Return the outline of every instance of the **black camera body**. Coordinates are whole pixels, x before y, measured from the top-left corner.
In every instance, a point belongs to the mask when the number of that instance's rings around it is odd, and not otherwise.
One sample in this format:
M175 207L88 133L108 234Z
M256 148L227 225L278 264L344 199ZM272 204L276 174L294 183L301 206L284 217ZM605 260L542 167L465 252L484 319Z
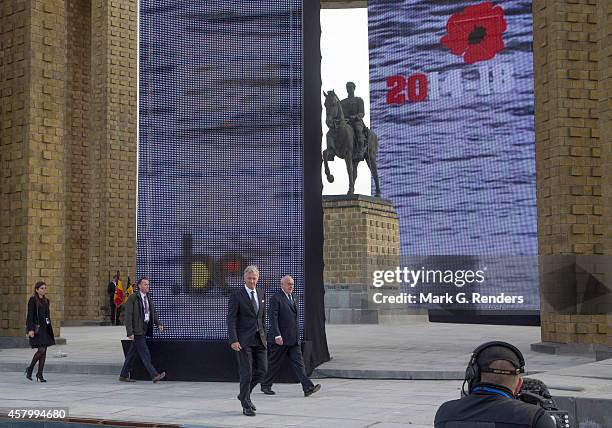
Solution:
M526 403L536 405L544 409L547 415L551 416L554 420L557 428L572 428L570 422L569 413L558 409L545 384L539 380L525 377L523 380L523 385L517 398Z

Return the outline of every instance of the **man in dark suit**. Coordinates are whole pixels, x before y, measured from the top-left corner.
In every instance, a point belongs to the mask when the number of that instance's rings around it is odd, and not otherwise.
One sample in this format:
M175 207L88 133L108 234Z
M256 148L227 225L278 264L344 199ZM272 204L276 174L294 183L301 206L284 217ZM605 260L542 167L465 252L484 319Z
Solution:
M128 338L133 341L127 355L120 375L119 380L125 382L135 382L130 377L130 373L131 367L136 357L140 358L144 366L149 373L154 383L156 383L165 377L165 372L159 373L152 364L149 350L146 343L146 337L153 335L153 324L157 325L161 333L164 331L164 327L160 322L152 300L150 299L148 294L150 285L148 277L143 277L138 280L137 286L140 290L130 295L126 303L125 318L125 325Z
M276 394L271 388L275 376L279 371L284 356L288 354L292 367L302 386L305 396L309 396L320 390L321 384L314 385L307 376L303 360L299 339L297 302L293 295L294 281L292 277L288 275L281 278L281 290L272 296L269 301L270 323L270 329L268 333L269 350L268 371L264 380L261 385L261 389L265 394L272 395Z
M243 414L247 416L256 416L255 407L251 401L250 396L252 390L263 378L267 370L266 339L266 333L264 324L265 316L265 294L261 291L257 292L256 287L259 277L259 272L256 266L248 266L244 272L244 279L245 285L231 295L229 301L227 319L228 334L232 349L237 352L240 382L240 392L238 397L243 408Z
M118 272L109 283L107 287L107 293L109 300L109 304L111 321L111 325L115 325L116 308L115 306L114 299L115 291L117 283L117 279L119 272Z

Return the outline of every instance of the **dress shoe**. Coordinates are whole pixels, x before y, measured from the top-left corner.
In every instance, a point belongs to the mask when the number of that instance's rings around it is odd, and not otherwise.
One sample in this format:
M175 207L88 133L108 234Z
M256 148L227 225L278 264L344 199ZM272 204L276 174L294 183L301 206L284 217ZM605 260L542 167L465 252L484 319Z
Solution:
M240 401L243 408L250 408L254 411L256 411L257 410L255 406L250 400L248 401L243 402L240 400L240 396L237 396L237 399Z
M244 408L243 409L243 414L246 416L256 416L256 415L255 411L251 408L250 407L246 407Z
M37 381L38 382L44 383L47 382L43 377L43 375L42 374L38 374L36 375Z
M276 393L270 388L261 388L261 390L264 394L269 395L275 395Z
M163 379L166 375L166 373L164 372L162 372L153 377L152 381L154 382L152 383L156 383Z
M317 392L321 389L321 385L320 384L316 384L311 388L305 391L304 392L304 396L307 397Z
M25 371L26 378L31 381L33 381L32 376L32 374L33 368L28 367Z
M131 377L124 377L120 376L119 379L119 381L126 382L136 382L135 380L130 378Z

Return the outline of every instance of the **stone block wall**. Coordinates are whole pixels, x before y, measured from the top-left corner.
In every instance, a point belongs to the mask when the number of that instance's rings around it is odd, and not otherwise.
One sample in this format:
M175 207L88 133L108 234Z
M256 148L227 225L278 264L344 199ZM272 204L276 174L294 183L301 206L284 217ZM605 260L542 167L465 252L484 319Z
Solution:
M610 134L610 63L611 3L604 0L535 0L533 6L535 97L536 158L539 251L541 256L542 320L542 341L601 345L609 343L609 319L612 309L610 282L612 278L611 187L612 180ZM559 267L567 256L574 257L573 267L564 267L570 278L560 273ZM585 274L581 259L589 258ZM598 297L589 298L588 291L592 289Z
M373 308L370 302L372 270L385 267L394 268L399 265L399 221L393 205L387 200L360 195L349 196L323 196L324 224L324 282L326 289L326 318L329 323L378 323L378 308Z
M108 1L104 0L5 0L0 3L0 156L1 163L0 211L0 337L23 337L26 303L35 282L41 278L48 283L54 323L58 331L61 320L103 320L103 306L107 304L106 287L110 276L119 269L125 278L135 275L136 158L137 0Z

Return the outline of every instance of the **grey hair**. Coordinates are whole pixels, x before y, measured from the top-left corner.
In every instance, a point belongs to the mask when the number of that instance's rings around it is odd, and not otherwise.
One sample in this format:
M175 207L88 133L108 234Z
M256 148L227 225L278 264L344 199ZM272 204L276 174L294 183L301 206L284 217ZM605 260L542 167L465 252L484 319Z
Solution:
M258 277L260 274L258 268L254 265L249 265L251 266L247 266L244 271L244 276L245 276L250 273L255 273Z

